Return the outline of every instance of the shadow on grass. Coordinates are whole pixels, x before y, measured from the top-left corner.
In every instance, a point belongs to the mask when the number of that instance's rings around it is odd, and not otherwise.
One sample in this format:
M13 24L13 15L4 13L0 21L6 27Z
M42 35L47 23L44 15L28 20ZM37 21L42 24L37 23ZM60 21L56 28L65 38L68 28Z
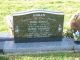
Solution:
M0 56L0 60L9 60L8 57L4 56Z
M42 57L49 56L47 57L51 56L56 57L60 56L65 57L80 57L80 52L76 53L72 52L64 52L66 53L62 52L53 52L49 53L45 53L35 54L29 54L17 55L15 56L21 56L34 57Z

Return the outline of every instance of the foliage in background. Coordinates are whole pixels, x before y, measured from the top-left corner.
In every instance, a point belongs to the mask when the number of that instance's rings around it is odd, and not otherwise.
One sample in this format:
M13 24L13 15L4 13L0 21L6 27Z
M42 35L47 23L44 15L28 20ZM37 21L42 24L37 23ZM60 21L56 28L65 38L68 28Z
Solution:
M64 35L65 37L74 38L73 33L75 32L71 29L67 29L65 33L64 31Z
M5 20L7 19L4 19L6 15L8 15L14 12L23 11L27 10L40 9L44 9L56 11L60 11L64 12L65 17L64 18L64 31L68 28L70 28L68 26L70 25L68 24L70 20L71 16L77 12L79 12L80 8L80 1L78 0L4 0L6 1L0 0L0 31L3 32L7 32L8 30L8 28Z

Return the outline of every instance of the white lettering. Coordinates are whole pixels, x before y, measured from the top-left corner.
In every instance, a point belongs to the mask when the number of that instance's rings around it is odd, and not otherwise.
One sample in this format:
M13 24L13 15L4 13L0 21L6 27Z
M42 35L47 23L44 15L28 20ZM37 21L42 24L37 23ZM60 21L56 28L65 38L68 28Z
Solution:
M45 16L45 14L41 14L37 13L39 14L33 14L33 16Z

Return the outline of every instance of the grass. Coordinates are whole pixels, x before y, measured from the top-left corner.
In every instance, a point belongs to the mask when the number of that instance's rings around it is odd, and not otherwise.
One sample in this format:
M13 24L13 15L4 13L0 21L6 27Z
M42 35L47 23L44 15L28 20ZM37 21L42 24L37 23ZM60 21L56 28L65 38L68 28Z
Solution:
M49 54L46 53L44 54L34 54L20 55L15 55L17 56L12 55L8 56L9 55L1 56L0 58L3 60L80 60L80 56L79 58L80 54L78 53L47 53ZM4 57L5 57L5 58L4 59Z
M9 32L8 27L6 23L6 18L5 20L6 15L9 15L14 12L23 11L28 10L39 9L43 9L56 11L60 11L64 12L64 16L65 14L64 19L64 30L68 29L69 27L68 28L69 25L68 24L72 15L78 12L80 12L80 1L78 0L29 0L31 1L27 0L4 0L6 1L0 0L0 32L8 32L8 30ZM37 54L33 55L27 55L23 56L25 55L21 56L0 56L0 60L15 60L13 59L17 60L21 60L19 59L24 60L79 60L80 58L80 53L54 53L56 54L52 53L47 53L49 54L39 54L35 55Z
M64 12L65 17L64 18L64 30L68 28L68 23L70 20L71 16L77 12L79 12L80 8L80 1L73 0L75 1L71 0L45 0L47 1L43 0L39 1L41 0L33 0L35 1L31 0L30 1L28 0L4 0L6 1L0 0L0 32L8 32L8 28L6 23L6 19L4 19L6 15L9 15L14 12L21 11L29 10L38 9L44 9L56 11L60 11Z

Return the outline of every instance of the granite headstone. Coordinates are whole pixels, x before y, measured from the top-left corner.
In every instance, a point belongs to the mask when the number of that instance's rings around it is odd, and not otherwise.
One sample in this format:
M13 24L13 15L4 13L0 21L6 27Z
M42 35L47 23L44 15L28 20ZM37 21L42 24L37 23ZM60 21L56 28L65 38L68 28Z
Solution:
M64 16L63 12L50 11L44 10L34 10L30 11L19 12L12 14L12 26L13 26L12 30L14 37L14 39L16 43L31 42L41 42L54 41L58 41L62 40L63 28Z

